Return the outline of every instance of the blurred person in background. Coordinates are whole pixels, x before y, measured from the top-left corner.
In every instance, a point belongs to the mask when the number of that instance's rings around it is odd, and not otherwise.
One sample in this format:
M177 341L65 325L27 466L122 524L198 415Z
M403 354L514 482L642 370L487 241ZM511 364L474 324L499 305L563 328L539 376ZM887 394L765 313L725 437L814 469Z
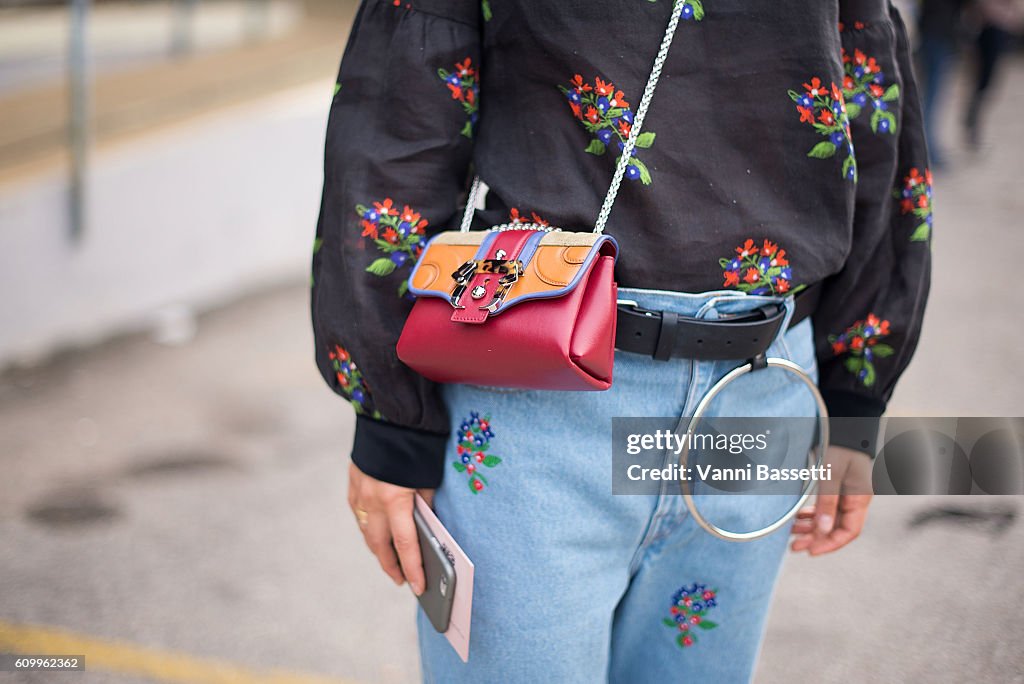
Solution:
M966 0L922 0L918 8L918 61L921 66L922 77L924 128L933 168L940 168L945 162L945 154L937 135L937 115L948 81L948 75L954 63L962 27L961 16Z
M831 415L878 419L916 348L930 283L931 178L907 33L899 13L887 0L812 0L787 4L726 0L597 0L580 4L537 0L363 0L344 51L327 125L323 192L314 250L311 299L316 361L325 382L356 409L356 426L349 470L349 504L366 542L389 577L421 594L425 583L412 515L414 494L420 490L475 565L471 654L465 664L418 611L419 644L424 680L442 682L748 681L756 663L773 589L787 548L820 556L845 546L861 532L871 495L838 494L842 474L805 514L765 538L741 544L720 540L697 526L679 497L612 495L611 416L692 415L696 401L736 363L615 351L615 382L604 392L547 392L433 383L399 362L395 346L411 306L406 279L431 234L460 227L460 202L476 169L489 190L471 228L530 222L590 232L670 18L678 11L679 26L608 228L621 247L615 270L621 297L663 314L661 321L748 313L767 304L793 307L794 291L820 286L821 299L812 316L778 334L768 355L789 357L817 382ZM805 388L787 378L757 370L731 389L727 415L815 416L818 408ZM709 496L731 530L761 517L750 496ZM870 470L865 442L835 438L829 452L851 472Z
M974 42L974 53L973 83L967 101L964 123L967 142L972 150L977 150L981 140L981 125L987 103L991 97L990 90L993 80L997 77L999 65L1003 57L1013 46L1016 38L1024 27L1024 2L1020 0L975 0L970 16L971 21L977 25L978 29Z

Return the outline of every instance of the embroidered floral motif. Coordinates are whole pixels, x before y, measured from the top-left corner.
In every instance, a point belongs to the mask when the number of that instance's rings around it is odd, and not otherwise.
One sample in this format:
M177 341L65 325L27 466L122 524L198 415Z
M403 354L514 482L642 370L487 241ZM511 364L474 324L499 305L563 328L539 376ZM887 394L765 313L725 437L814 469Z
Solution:
M910 240L925 242L929 239L933 222L932 207L932 175L929 169L925 168L923 176L916 167L911 169L908 175L904 178L902 189L898 189L893 193L900 201L901 214L911 214L920 221L910 236Z
M679 633L676 637L677 644L682 647L689 647L697 642L697 631L715 629L718 624L705 618L711 608L717 607L717 589L709 589L705 584L695 583L693 585L680 587L673 595L670 609L671 617L663 617L663 625L676 629Z
M862 108L870 102L873 108L870 123L873 132L896 134L896 116L888 110L889 104L898 100L900 93L898 83L884 87L884 73L874 57L869 57L859 49L855 49L852 59L844 48L842 54L845 72L842 91L846 102L848 119L855 119L860 115Z
M483 490L488 483L487 479L480 471L481 466L493 468L501 463L502 459L495 455L487 453L490 448L494 433L490 425L490 415L481 417L478 412L470 412L470 416L461 423L458 444L455 451L460 459L451 463L457 472L468 474L469 478L467 482L470 490L475 494Z
M467 120L461 131L462 135L472 138L479 114L478 97L479 92L477 71L471 66L471 58L467 58L461 62L456 62L454 70L450 72L440 67L437 72L439 77L445 82L451 93L453 99L460 102L467 116Z
M339 345L335 345L334 350L329 352L329 359L336 374L336 378L342 391L357 413L367 415L379 420L384 418L377 409L368 409L367 405L372 403L369 386L363 378L361 370L357 366L346 349Z
M852 26L853 29L858 31L863 30L867 28L868 24L862 21L855 21ZM838 22L838 29L840 33L846 31L848 27L842 22Z
M822 159L831 158L841 149L847 153L841 168L842 177L853 181L857 181L857 170L845 101L841 90L833 82L830 88L824 85L819 78L813 77L809 83L803 83L804 93L788 90L789 97L794 101L802 123L806 122L828 140L817 143L809 152L807 156Z
M603 155L614 140L620 153L615 158L617 164L634 120L634 115L622 91L616 89L612 83L595 76L595 85L584 82L581 74L575 74L569 87L558 84L559 90L565 95L574 114L588 132L594 136L585 151L598 156ZM651 183L649 168L636 156L637 148L650 148L654 141L656 133L649 131L638 134L630 161L626 167L625 177L631 180L640 180L645 186Z
M724 280L723 287L733 287L753 295L768 295L796 293L806 285L792 286L792 271L784 249L779 249L778 244L765 239L759 248L752 239L747 239L743 245L735 248L736 256L720 259Z
M362 236L373 240L379 250L387 256L375 259L365 270L379 277L389 276L398 268L415 263L424 248L424 234L428 222L406 204L400 213L391 198L386 198L381 202L373 202L371 208L361 204L356 204L355 211L361 218ZM407 279L403 279L398 288L399 297L406 295L408 287Z
M684 0L683 6L680 12L680 18L687 20L701 21L704 17L704 10L702 0ZM657 0L649 0L649 2L657 2Z
M894 352L894 348L879 341L890 334L890 324L888 320L881 320L876 315L869 313L865 320L858 320L841 335L829 335L828 340L832 346L833 355L849 354L843 365L866 387L870 387L876 382L876 372L873 359L891 356Z
M536 223L545 226L550 226L549 222L540 217L536 212L531 212L531 218L529 219L521 215L517 207L512 207L510 210L508 222L514 224Z

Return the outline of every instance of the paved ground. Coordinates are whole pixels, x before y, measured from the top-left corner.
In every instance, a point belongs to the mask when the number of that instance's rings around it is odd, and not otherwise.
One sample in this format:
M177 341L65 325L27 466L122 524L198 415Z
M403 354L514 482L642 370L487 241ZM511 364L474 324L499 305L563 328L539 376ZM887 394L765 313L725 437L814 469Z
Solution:
M66 352L41 367L0 375L0 649L88 653L89 672L61 682L172 682L288 681L410 682L416 675L412 596L378 573L344 505L345 455L351 438L352 412L323 386L312 365L303 272L292 285L252 297L199 319L196 338L184 346L165 347L145 337L124 338L90 350ZM1024 536L1020 499L901 498L877 501L865 536L833 558L791 558L786 563L757 680L765 684L798 681L1024 682L1020 596L1024 586ZM1017 358L1022 332L1014 266L1024 198L1019 191L1022 153L1018 114L1024 104L1024 65L1016 64L990 123L990 143L979 158L961 158L937 179L936 278L921 348L894 401L894 412L945 415L1024 415L1024 368ZM0 675L0 681L54 681L56 677ZM941 515L949 506L978 516Z

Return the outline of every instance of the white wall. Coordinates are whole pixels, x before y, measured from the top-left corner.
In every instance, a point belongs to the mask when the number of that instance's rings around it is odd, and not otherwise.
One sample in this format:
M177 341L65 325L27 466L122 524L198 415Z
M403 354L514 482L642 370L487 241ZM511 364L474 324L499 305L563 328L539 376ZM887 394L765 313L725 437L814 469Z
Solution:
M322 180L322 144L332 83L318 83L224 110L93 153L88 196L88 223L84 240L75 245L68 239L66 173L62 170L0 186L0 365L34 361L59 348L92 342L112 334L146 327L160 310L176 306L206 308L256 288L287 280L298 282L307 277Z

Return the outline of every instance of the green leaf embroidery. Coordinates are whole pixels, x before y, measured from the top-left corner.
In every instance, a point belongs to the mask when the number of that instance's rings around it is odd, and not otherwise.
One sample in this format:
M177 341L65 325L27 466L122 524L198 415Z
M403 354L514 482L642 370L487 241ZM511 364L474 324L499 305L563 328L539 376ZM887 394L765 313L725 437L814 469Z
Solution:
M921 223L910 236L910 241L921 242L926 242L930 235L930 226L926 223Z
M663 622L666 626L675 628L677 624L675 621L669 618L663 618Z
M640 174L640 181L645 185L649 185L652 180L650 173L646 165L636 157L633 157L630 162L633 165L637 168Z
M604 154L606 150L606 146L599 140L594 139L590 141L585 151L588 153L596 155L600 155Z
M651 147L657 134L653 132L643 132L637 136L635 143L635 147L647 148Z
M848 155L844 161L841 169L843 177L846 177L850 168L855 164L854 157ZM855 167L854 170L853 180L856 182L857 178L857 172Z
M835 155L836 150L836 146L832 143L828 141L823 141L818 143L809 151L807 156L822 159L829 158Z
M865 387L869 387L873 386L876 380L876 374L874 364L869 361L864 361L864 369L866 374L862 381Z
M697 624L702 629L707 630L717 628L718 624L712 621L708 620L703 620Z
M466 465L460 462L453 462L452 464L455 469L459 472L466 472Z
M888 88L882 96L882 100L887 101L894 101L898 99L900 95L899 85L893 82Z
M861 111L860 105L851 102L846 104L847 110L847 114L850 119L853 119L858 117Z
M382 257L375 260L368 266L366 267L366 271L378 276L386 276L390 274L395 270L396 266L394 262L391 259Z
M485 21L490 21L492 18L492 11L488 0L482 0L482 14Z
M893 347L887 344L879 343L870 347L874 356L881 358L890 357L894 352Z
M483 459L482 464L488 467L493 467L501 463L503 461L500 457L492 455L488 455Z
M702 2L701 0L690 0L690 3L693 9L694 13L694 20L700 21L704 18L705 14Z
M334 85L332 97L337 95L341 88L342 87L340 82Z

